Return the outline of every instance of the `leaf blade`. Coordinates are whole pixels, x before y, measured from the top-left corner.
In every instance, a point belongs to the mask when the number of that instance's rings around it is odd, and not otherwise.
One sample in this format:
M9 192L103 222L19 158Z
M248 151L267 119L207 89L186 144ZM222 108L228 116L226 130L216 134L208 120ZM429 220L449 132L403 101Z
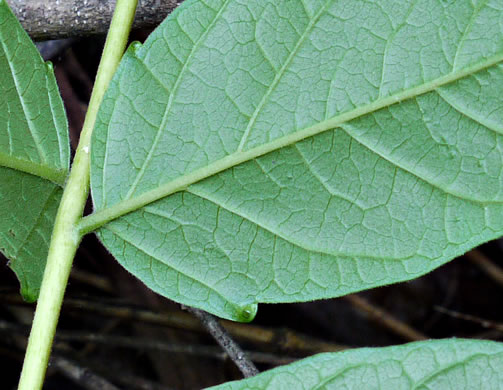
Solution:
M22 294L27 301L34 301L37 297L44 269L53 222L62 193L62 189L69 167L69 143L66 117L51 64L43 62L37 50L9 8L6 2L2 0L0 4L0 124L0 200L2 207L0 222L0 251L10 260L9 264L20 281Z
M313 389L349 388L382 389L396 388L405 389L483 388L502 389L501 367L502 361L502 347L500 343L471 340L435 340L412 343L401 346L378 348L364 348L335 353L317 355L286 366L279 367L248 379L226 383L210 389Z
M13 15L5 1L2 1L0 10L3 23L0 32L1 58L2 76L2 101L1 99L3 129L0 141L0 149L3 155L12 157L30 163L58 171L67 171L69 163L69 154L66 118L53 73L52 65L43 62L36 48ZM55 130L48 132L45 128L51 128ZM44 111L48 115L41 115Z
M36 176L0 167L0 173L2 180L0 187L0 198L2 206L0 212L0 250L9 260L9 266L15 273L20 282L21 294L26 301L33 302L37 299L45 266L45 262L52 231L53 223L62 194L62 189L57 185L46 180L41 180ZM29 201L30 207L25 206Z
M501 124L495 92L502 83L503 38L500 34L484 35L501 11L492 2L473 10L467 1L448 4L433 0L410 2L408 11L402 15L391 2L367 2L345 7L343 2L248 2L245 8L238 2L224 2L206 14L206 2L188 2L151 36L144 46L129 50L105 101L93 143L91 186L97 213L83 220L89 230L110 222L97 233L121 263L159 293L228 318L238 319L240 310L227 310L226 304L214 296L226 296L231 307L331 297L422 275L474 246L501 235L501 134L451 106L445 97L463 102L458 107L478 107L480 117L485 117L479 99L493 101L492 123ZM200 24L195 37L205 36L205 43L189 38L182 45L167 39L186 35L195 23L193 14ZM437 15L449 26L451 15L459 24L439 33ZM331 44L343 29L353 32L343 37L347 48ZM421 34L435 43L422 50ZM476 53L471 41L488 40ZM481 139L474 148L467 142L475 133ZM146 86L139 92L134 88L138 79ZM468 90L462 86L469 80L478 84ZM364 66L379 64L380 73ZM438 41L444 35L454 41ZM191 43L198 42L196 55Z

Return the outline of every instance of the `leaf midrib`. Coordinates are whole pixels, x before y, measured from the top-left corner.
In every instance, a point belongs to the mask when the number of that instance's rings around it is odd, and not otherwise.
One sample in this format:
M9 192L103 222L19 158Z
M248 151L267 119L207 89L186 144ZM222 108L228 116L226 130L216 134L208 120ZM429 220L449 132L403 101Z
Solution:
M66 179L67 171L62 169L60 170L50 167L46 165L38 164L34 162L17 158L0 151L0 167L4 167L33 175L52 182L62 187Z
M28 231L19 244L17 249L12 256L19 257L20 251L26 249L26 245L31 239L35 231L35 230L39 228L43 217L45 216L47 211L49 210L50 204L53 200L53 198L56 194L59 189L56 185L49 193L43 205L39 210L38 214L34 220L35 221L31 226Z
M266 103L282 78L286 70L289 66L301 47L311 31L332 1L328 0L310 20L303 33L299 38L298 41L283 65L279 70L266 92L259 103L250 119L238 146L236 151L237 153L242 152L249 139L250 133L263 107Z
M20 90L19 82L17 77L12 63L12 59L7 56L11 53L4 42L5 38L0 29L0 44L3 52L5 53L6 61L8 65L14 86L16 88L17 96L22 107L24 116L26 120L29 132L35 144L36 149L39 156L42 162L46 162L47 158L41 145L40 140L38 137L36 129L33 128L33 124L28 115L29 110L25 103L25 100Z
M447 85L472 74L490 67L503 61L503 52L460 70L452 72L433 80L374 101L368 104L343 113L309 127L297 131L273 140L269 142L248 150L235 152L198 169L172 180L154 189L141 194L136 197L121 201L110 207L97 211L81 220L79 230L82 235L97 229L107 223L124 215L132 212L146 205L183 190L191 185L211 176L248 161L293 144L308 138L338 127L347 122L395 104L408 100L435 90L440 87Z
M204 41L212 29L212 28L219 19L219 16L223 13L230 1L231 0L226 0L218 12L216 12L212 21L208 26L205 31L194 44L188 57L182 67L175 82L171 92L170 92L167 105L153 143L146 158L141 167L140 170L136 176L134 181L124 199L130 199L135 192L140 181L144 176L146 169L152 158L162 135L168 119L168 115L171 111L172 105L184 74L188 70L193 58L194 54ZM139 60L143 62L143 58Z
M11 154L0 151L0 166L36 176L54 183L62 187L66 179L68 169L59 169L54 166L51 166L46 153L47 151L43 149L42 144L32 121L28 116L29 108L26 104L25 99L20 92L20 87L18 78L15 72L16 65L12 61L12 54L5 42L5 34L2 32L3 24L0 25L0 49L4 54L9 70L8 75L10 75L17 93L17 96L21 105L28 130L35 145L40 162L36 162L14 156ZM49 104L53 123L57 128L51 93L49 86L49 77L47 69L42 69L43 72L49 100ZM15 16L10 9L7 3L0 2L0 6L3 16L6 12L5 24L9 24L13 19L15 22ZM64 160L62 152L61 132L57 129L58 140L60 155L60 162L64 165ZM40 57L40 67L45 66ZM8 127L7 131L11 137L11 134ZM33 79L33 71L31 76Z

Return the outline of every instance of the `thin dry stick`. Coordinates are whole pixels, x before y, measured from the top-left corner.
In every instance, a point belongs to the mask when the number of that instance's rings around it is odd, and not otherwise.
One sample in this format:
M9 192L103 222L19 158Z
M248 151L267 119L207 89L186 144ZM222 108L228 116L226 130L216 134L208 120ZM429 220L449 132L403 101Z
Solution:
M451 317L468 321L475 323L486 329L491 329L495 330L499 332L503 332L503 324L471 315L455 311L439 306L434 306L435 310L447 315L451 316Z
M426 335L399 320L389 313L378 307L369 303L368 301L361 297L356 295L349 295L344 297L347 300L359 310L369 315L373 319L395 333L403 337L408 340L413 341L425 340L429 338Z
M70 276L71 280L73 280L93 287L107 293L114 293L115 291L112 285L107 278L102 277L90 272L80 270L74 267L71 272Z
M80 366L73 362L65 358L56 356L51 359L51 367L56 369L67 377L86 389L91 390L101 389L99 390L120 390L118 388L103 378L97 375L88 369Z
M72 37L79 37L98 34L105 34L109 26L116 1L90 0L7 0L10 6L32 39L39 40L58 39ZM139 3L133 28L155 27L182 1L169 0L140 0Z
M256 325L238 323L224 320L220 322L232 336L243 341L277 346L282 350L308 354L339 351L349 348L344 345L326 342L286 328L268 328ZM77 299L65 299L63 305L66 312L76 308L79 314L86 313L93 313L108 317L141 322L180 329L199 332L203 331L202 324L191 315L178 311L159 313L126 304L114 304ZM17 293L13 294L0 294L0 302L16 305L27 305Z
M121 320L117 318L107 319L104 324L99 331L100 334L106 337L108 335L114 332L114 331L121 322ZM78 356L83 358L87 356L92 353L96 349L97 345L92 341L86 343L83 348L78 351Z
M143 350L147 349L164 351L172 353L178 353L222 360L227 360L227 354L219 348L210 346L189 344L170 343L155 339L134 338L123 336L99 334L95 333L80 332L60 331L56 336L56 341L68 341L90 342L111 347L129 348L139 350ZM276 365L281 365L290 363L298 359L291 357L281 357L273 354L250 351L243 351L244 355L251 360L261 363Z
M99 389L104 390L120 390L103 378L97 375L90 370L75 363L61 356L55 355L50 360L51 369L56 369L82 387L91 390ZM16 359L23 360L23 354L15 349L18 348L23 351L26 347L28 334L30 329L27 325L11 323L6 321L0 320L0 332L4 332L10 336L15 335L19 337L11 337L17 347L13 349L8 350L10 355Z
M110 347L129 348L136 350L155 350L164 351L172 353L178 353L221 360L227 360L228 354L219 347L189 344L181 344L154 339L136 338L114 335L75 331L71 331L59 330L54 339L59 343L64 342L83 342L94 343ZM279 356L271 353L267 353L251 351L243 351L247 358L258 363L277 365L289 364L298 358L283 356ZM5 332L9 334L14 334L26 337L29 330L27 326L0 320L0 332ZM55 345L55 349L60 349L60 345Z
M87 373L91 372L94 377L98 375L105 377L114 382L126 386L128 388L140 390L173 390L173 389L131 374L123 372L117 373L114 371L109 369L108 365L101 361L92 361L90 367L87 368ZM6 330L8 334L15 333L24 337L21 342L24 345L19 345L13 348L0 346L0 355L3 355L11 360L22 362L24 357L24 350L26 346L26 338L29 328L20 324L13 324L0 321L0 330ZM56 345L55 350L61 349L59 345ZM101 387L92 387L92 389L101 389ZM87 364L89 367L89 359L87 359ZM65 350L65 353L68 354L69 350ZM54 357L51 363L54 364ZM22 348L18 350L17 347ZM65 367L58 367L61 369ZM56 359L58 358L56 354Z
M481 252L478 250L473 250L465 254L465 257L474 263L484 272L500 285L503 286L503 269L494 263L487 257Z
M259 373L259 372L253 363L249 361L244 352L232 338L214 316L202 310L186 306L183 307L190 312L200 320L203 325L218 343L226 352L229 357L236 365L242 373L245 378L253 376Z
M173 390L173 388L169 388L165 386L134 375L129 374L126 372L117 373L115 372L106 371L106 365L101 364L101 367L93 367L96 371L105 375L116 383L124 386L128 389L147 390Z

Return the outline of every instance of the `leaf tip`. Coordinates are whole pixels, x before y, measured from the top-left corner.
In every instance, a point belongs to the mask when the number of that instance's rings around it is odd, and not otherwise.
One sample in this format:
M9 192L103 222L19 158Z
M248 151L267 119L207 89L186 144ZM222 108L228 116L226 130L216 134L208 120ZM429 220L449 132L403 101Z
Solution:
M0 253L4 255L8 259L7 266L13 271L17 278L19 282L20 286L20 294L25 302L29 303L33 303L37 301L39 293L38 287L29 281L25 276L26 276L22 268L19 263L19 261L15 256L8 254L6 248L0 246Z
M52 73L54 72L54 67L52 62L50 61L46 61L45 64L47 70ZM1 1L3 0L0 0Z
M251 322L255 317L257 313L258 309L258 305L255 303L251 304L249 304L238 308L238 315L237 317L240 322Z
M22 286L20 292L24 301L28 303L33 303L37 301L38 297L38 291L34 291L34 290L26 286Z

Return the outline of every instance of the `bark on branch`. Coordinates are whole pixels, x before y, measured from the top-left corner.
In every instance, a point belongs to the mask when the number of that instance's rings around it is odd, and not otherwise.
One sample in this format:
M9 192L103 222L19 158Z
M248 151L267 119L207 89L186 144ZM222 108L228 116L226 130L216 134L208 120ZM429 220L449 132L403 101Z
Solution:
M110 23L116 1L112 0L6 0L31 38L35 40L44 40L86 36L106 33ZM153 27L159 24L182 0L139 0L135 21L133 28Z

